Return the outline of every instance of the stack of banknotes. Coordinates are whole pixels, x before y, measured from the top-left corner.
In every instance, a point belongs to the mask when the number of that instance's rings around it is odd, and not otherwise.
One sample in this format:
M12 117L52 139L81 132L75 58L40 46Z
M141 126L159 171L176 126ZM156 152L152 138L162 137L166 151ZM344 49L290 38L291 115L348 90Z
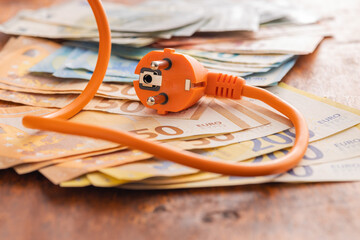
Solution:
M103 4L107 14L112 32L113 43L135 46L144 46L154 43L161 39L183 40L195 35L199 37L211 37L215 43L220 37L224 40L254 39L274 37L282 37L285 33L296 34L303 32L310 31L318 35L325 30L322 25L314 25L323 18L305 9L299 8L295 2L291 3L279 0L257 0L247 1L225 0L221 1L213 0L199 0L195 1L185 0L150 0L134 5L126 5L104 1ZM64 3L36 10L22 10L13 18L2 25L1 30L6 33L55 39L71 39L85 41L98 41L97 27L91 10L86 0L68 1ZM274 25L278 28L273 29Z
M279 0L261 0L243 1L227 0L223 1L211 0L191 1L187 0L175 1L148 0L136 5L125 5L117 3L107 2L103 3L108 15L112 36L113 50L109 68L104 82L131 82L134 78L134 71L139 59L151 50L168 47L175 48L179 52L193 56L203 64L210 71L220 72L244 77L250 85L267 86L278 83L296 62L296 56L312 53L324 37L331 35L328 17L318 15L296 5ZM0 26L0 31L9 34L67 40L63 42L63 46L42 62L32 68L31 71L51 74L56 77L63 78L89 79L94 69L97 56L98 37L97 28L93 15L87 1L70 1L38 10L21 10L17 15Z
M94 99L70 121L98 125L113 129L131 132L141 137L209 157L217 161L246 162L256 163L274 160L286 154L294 141L294 129L290 121L280 113L257 100L245 98L238 100L204 97L194 106L184 111L161 116L140 104L131 82L139 77L133 73L138 60L149 51L165 47L176 47L177 51L191 55L204 64L210 71L225 72L244 77L248 84L262 86L291 104L303 113L308 123L310 132L310 145L300 164L284 174L258 177L234 177L204 172L174 163L166 159L158 159L146 153L105 141L25 128L20 120L27 115L44 115L64 106L74 100L85 87L94 69L97 56L97 35L91 13L86 2L70 1L61 5L44 9L21 12L0 27L2 32L17 35L28 35L10 39L0 53L0 169L14 168L17 173L22 174L39 171L53 183L66 187L79 187L91 185L101 187L118 187L132 189L166 189L226 186L272 182L360 181L360 111L304 92L282 83L277 84L294 64L296 55L310 54L329 32L319 18L299 10L280 5L277 1L241 1L234 5L218 4L214 1L208 1L195 12L191 1L178 1L146 2L139 5L129 6L104 2L108 11L114 43L111 60L105 79ZM67 39L60 42L28 36Z

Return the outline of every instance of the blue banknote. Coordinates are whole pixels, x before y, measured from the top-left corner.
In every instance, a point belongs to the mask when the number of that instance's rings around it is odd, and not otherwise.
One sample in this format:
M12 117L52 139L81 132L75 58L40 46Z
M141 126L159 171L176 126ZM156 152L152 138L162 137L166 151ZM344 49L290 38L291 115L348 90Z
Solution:
M92 75L92 71L85 68L75 69L67 68L66 65L67 62L75 62L85 53L90 50L84 48L67 46L63 46L53 53L35 65L30 69L31 72L44 73L51 73L53 76L61 78L71 78L89 80ZM103 81L106 82L131 82L135 79L137 79L137 75L133 74L128 74L128 76L118 76L106 75ZM127 72L135 70L134 66L130 66L132 69Z
M139 60L145 55L150 52L154 50L160 50L162 49L148 47L144 47L140 48L122 45L114 44L112 46L112 55L113 55L128 59ZM90 42L70 41L72 42L66 42L65 45L70 46L85 48L90 49L97 51L98 51L98 43Z
M35 65L30 68L30 72L54 73L57 70L63 67L64 65L66 60L71 53L74 49L74 47L65 46L60 48L51 54Z
M90 80L91 76L92 76L93 72L81 69L62 68L53 73L53 76L61 78L68 78L79 79ZM132 82L138 78L139 77L134 78L124 77L114 76L110 76L106 75L103 80L103 82Z
M112 55L109 62L108 67L106 74L108 76L113 76L133 78L137 78L137 76L134 72L137 65L139 61L137 60L133 60L127 59ZM89 71L93 72L95 68L98 56L97 51L91 50L87 50L75 58L68 58L65 63L65 68L76 69L80 69Z
M291 68L295 65L297 58L293 58L288 61L287 61L278 67L274 68L271 70L265 73L260 73L252 74L248 76L244 77L248 85L257 86L268 86L275 85L282 80L285 75L289 72Z

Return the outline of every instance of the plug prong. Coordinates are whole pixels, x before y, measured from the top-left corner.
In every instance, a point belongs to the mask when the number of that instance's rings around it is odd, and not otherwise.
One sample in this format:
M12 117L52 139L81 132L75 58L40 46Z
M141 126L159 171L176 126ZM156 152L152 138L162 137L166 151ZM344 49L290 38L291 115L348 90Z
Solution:
M151 64L151 69L153 70L164 69L168 67L169 66L169 62L165 60L158 60L156 61L152 61Z
M148 105L151 106L157 104L165 104L167 101L167 95L162 93L161 94L154 96L148 97L147 102Z

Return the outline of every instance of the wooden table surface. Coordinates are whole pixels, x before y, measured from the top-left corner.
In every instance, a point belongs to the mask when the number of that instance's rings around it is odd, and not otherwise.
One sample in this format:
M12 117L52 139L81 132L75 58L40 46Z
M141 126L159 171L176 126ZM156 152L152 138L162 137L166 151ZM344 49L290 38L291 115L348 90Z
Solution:
M360 239L360 183L355 182L343 183L289 184L270 184L202 189L155 191L130 191L111 188L107 189L89 187L77 189L61 188L52 184L37 172L20 177L12 170L1 170L0 175L0 239L121 239L321 239ZM358 16L360 5L358 0L329 1L313 0L306 0L299 2L308 8L335 16L335 38L325 40L314 54L301 57L284 81L293 86L323 96L329 97L350 106L360 108L360 24ZM36 8L54 3L50 0L27 0L7 1L1 0L0 5L1 12L0 21L4 21L15 14L18 10L26 8ZM8 36L0 34L1 47L7 40Z

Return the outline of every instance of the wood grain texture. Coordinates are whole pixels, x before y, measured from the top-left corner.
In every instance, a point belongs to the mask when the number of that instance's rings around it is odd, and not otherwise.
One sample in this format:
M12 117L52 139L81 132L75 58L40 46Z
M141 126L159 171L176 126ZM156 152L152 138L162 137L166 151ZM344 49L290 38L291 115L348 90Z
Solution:
M134 191L94 188L68 189L55 186L38 173L19 176L12 170L1 170L0 175L0 239L118 239L289 239L358 239L360 235L360 183L277 184L267 184L221 188L161 191ZM360 6L357 0L334 1L308 0L300 2L305 6L323 13L329 13L336 16L335 27L335 38L325 40L315 53L308 56L301 57L294 68L284 79L286 83L321 96L327 96L354 107L360 107L360 72L359 68L360 48L360 22L356 21ZM4 21L23 8L37 8L55 2L48 0L0 1L0 21ZM0 38L0 44L4 44L9 38L2 34Z

